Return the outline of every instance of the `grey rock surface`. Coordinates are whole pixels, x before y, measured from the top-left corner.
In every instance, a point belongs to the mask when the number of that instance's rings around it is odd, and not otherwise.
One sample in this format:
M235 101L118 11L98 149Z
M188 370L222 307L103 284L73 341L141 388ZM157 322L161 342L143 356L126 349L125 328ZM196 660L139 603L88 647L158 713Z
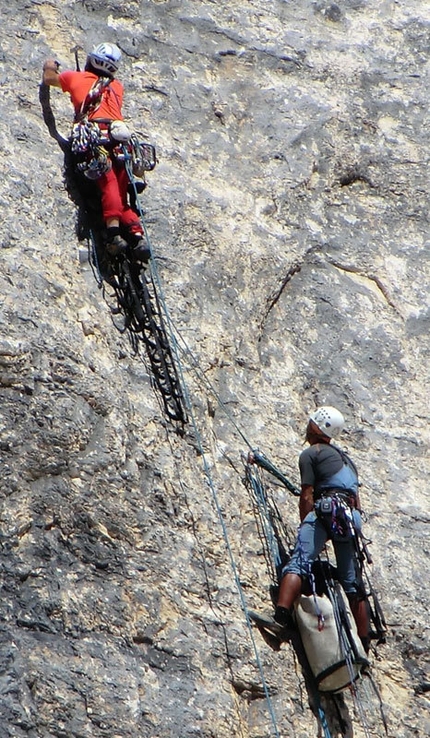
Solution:
M426 0L349 0L342 3L251 0L213 1L0 0L0 113L0 247L0 445L1 457L0 738L259 738L276 733L261 679L264 674L279 735L297 738L319 734L298 667L288 645L275 654L246 623L237 584L249 609L270 610L269 584L249 494L243 484L242 452L259 446L296 484L307 414L320 404L337 404L348 420L342 443L358 463L374 563L371 573L389 623L388 641L371 659L391 737L429 736L429 594L428 553L429 400L428 107L430 9ZM184 349L181 360L195 424L181 437L166 420L146 368L117 329L87 263L80 261L74 210L61 180L62 154L45 128L37 95L44 58L54 55L64 67L74 66L74 45L87 49L103 38L122 48L126 118L155 144L159 160L142 201L166 303ZM293 537L298 521L297 501L278 485L273 490ZM52 101L60 130L67 134L72 116L69 100L54 89ZM369 693L365 706L370 735L385 736L377 702ZM366 735L347 694L341 704L351 737Z

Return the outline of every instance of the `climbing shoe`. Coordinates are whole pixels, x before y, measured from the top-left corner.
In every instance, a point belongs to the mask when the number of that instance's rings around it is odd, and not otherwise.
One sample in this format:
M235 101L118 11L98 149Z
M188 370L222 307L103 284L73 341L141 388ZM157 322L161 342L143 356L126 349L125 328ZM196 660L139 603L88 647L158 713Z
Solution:
M296 626L294 618L291 610L287 608L277 605L275 610L274 617L275 622L284 627L291 629L295 629Z
M260 628L268 631L277 637L280 642L289 640L291 636L291 632L295 627L294 622L291 615L291 620L289 624L282 624L276 621L272 615L264 615L251 611L249 613L250 619Z
M140 238L137 243L132 250L132 255L135 260L141 262L147 263L151 257L151 252L144 238Z
M111 256L118 256L126 252L128 245L126 241L119 235L114 235L106 244L106 249L107 253Z
M370 645L371 641L370 637L366 636L360 636L360 639L363 646L364 652L365 650L366 655L368 655L370 650Z

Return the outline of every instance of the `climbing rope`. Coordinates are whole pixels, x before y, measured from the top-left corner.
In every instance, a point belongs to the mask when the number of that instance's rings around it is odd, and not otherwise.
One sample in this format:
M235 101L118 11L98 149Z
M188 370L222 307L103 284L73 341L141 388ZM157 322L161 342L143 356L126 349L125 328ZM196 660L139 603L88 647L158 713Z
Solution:
M147 281L148 285L152 286L153 298L157 305L157 311L163 323L163 329L165 333L171 356L176 381L176 385L177 404L182 407L182 421L187 423L187 415L191 408L190 400L186 386L183 370L178 351L177 343L172 326L172 322L166 301L162 284L159 275L155 259L152 255L147 269L150 275ZM124 163L132 189L135 203L135 208L139 216L144 232L145 238L151 253L153 252L149 235L143 211L138 195L136 184L136 180L133 174L132 156L125 153ZM148 154L148 167L152 169L155 164L150 160Z
M215 508L222 531L225 544L237 591L239 595L241 606L245 616L246 623L251 641L255 659L259 672L273 728L273 737L280 738L275 712L273 707L267 682L266 681L262 664L258 651L242 585L240 579L231 545L230 540L221 505L219 501L217 492L204 449L200 433L198 429L194 414L190 406L189 411L190 419L199 453L202 459L203 469L207 484L210 490Z
M242 454L242 459L245 465L245 485L248 489L254 503L254 508L257 527L263 547L267 571L273 586L278 586L282 569L288 561L292 544L292 538L284 524L274 499L270 496L263 482L257 467L254 463L249 463L249 458L255 458L255 451L247 457ZM287 553L286 544L289 550Z
M272 724L274 738L280 738L276 717L258 651L242 585L238 573L227 529L215 485L192 407L184 377L184 372L179 354L180 350L176 337L180 335L179 331L175 331L173 322L167 309L163 289L154 257L150 261L150 269L157 286L157 292L165 315L169 333L169 341L175 356L176 365L180 376L190 422L193 429L194 437L202 460L204 477L211 492L212 498L222 531L224 540L240 601L249 633L256 663L258 668ZM150 240L141 206L135 190L136 204L144 230L148 245L150 245ZM126 165L132 185L135 189L134 178L132 176L130 161L126 161ZM193 359L193 368L198 367L197 362ZM245 441L244 436L237 426L236 428ZM191 357L191 353L187 348L186 355Z

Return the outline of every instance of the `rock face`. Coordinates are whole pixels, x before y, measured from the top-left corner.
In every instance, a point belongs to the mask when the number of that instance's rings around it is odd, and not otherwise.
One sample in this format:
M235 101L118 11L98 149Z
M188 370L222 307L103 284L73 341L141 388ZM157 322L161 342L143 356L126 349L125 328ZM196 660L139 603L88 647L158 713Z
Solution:
M373 576L389 625L388 641L372 659L390 736L429 736L428 530L429 418L428 99L430 14L426 1L346 0L342 3L272 0L192 1L1 0L1 170L0 438L1 460L0 738L58 738L209 738L316 735L318 729L290 648L274 653L255 631L252 638L241 606L270 610L269 583L248 491L243 484L242 452L259 446L295 483L307 414L320 404L335 404L348 418L342 443L358 463L374 563ZM159 161L142 200L166 303L180 339L182 365L194 422L182 437L165 419L147 371L116 327L88 266L79 262L74 209L61 182L62 155L43 124L38 98L42 62L53 55L66 67L74 66L74 45L87 49L104 38L122 48L127 118L156 145ZM277 485L273 491L293 537L298 520L297 502ZM67 133L71 110L68 99L55 89L52 98L60 129ZM374 735L386 735L370 694L365 710ZM342 708L357 737L366 735L346 697Z

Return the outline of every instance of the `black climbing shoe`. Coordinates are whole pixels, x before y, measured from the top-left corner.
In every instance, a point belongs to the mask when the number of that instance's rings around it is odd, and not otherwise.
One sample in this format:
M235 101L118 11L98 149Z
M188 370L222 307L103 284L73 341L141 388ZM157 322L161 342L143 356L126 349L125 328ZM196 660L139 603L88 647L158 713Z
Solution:
M363 646L364 652L365 650L366 655L368 655L370 650L370 645L371 641L370 637L366 636L360 636L360 639Z
M277 637L279 641L286 641L290 639L295 626L291 615L291 623L287 625L284 625L277 622L272 615L264 615L251 611L249 613L250 619L260 628L268 631Z
M147 263L151 257L151 252L144 238L140 238L139 240L132 250L132 255L135 260L141 262Z
M111 256L117 256L126 252L128 245L126 241L119 235L114 235L106 244L106 249L107 253Z
M274 617L275 622L284 627L291 629L295 629L296 625L293 615L290 609L277 605L275 610Z

